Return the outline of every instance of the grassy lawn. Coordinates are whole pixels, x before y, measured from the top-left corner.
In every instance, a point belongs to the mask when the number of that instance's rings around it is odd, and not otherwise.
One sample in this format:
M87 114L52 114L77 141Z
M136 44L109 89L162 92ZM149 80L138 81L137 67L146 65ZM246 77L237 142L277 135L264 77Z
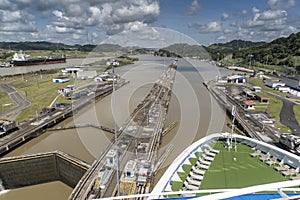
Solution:
M220 154L217 154L209 169L205 172L204 178L201 184L200 189L227 189L248 187L251 186L289 180L289 177L285 177L279 172L277 172L273 167L275 166L268 166L267 164L260 161L259 158L254 158L249 155L254 152L251 148L245 145L237 143L237 152L232 151L230 152L224 147L224 143L220 141L215 144L212 148L220 150ZM187 177L192 167L196 161L196 157L191 160L192 165L184 165L183 172L177 173L182 180L182 182L176 181L172 181L172 190L177 191L181 190L183 186L183 183ZM201 154L198 154L197 157L198 158ZM176 197L177 195L171 196Z
M278 121L280 120L280 117L279 117L281 109L283 104L281 100L275 97L263 92L259 92L256 94L260 96L263 98L269 98L270 102L269 106L267 110L268 114L273 117ZM264 85L263 81L261 79L255 78L253 78L249 80L249 82L255 85L260 87L264 90L266 90L280 95L285 97L286 95L285 93L279 92L268 87Z
M280 124L280 114L283 104L281 100L273 96L263 92L260 92L256 94L264 98L269 98L269 105L264 111L262 107L254 110L259 111L258 109L262 109L264 113L267 109L267 112L270 116L275 118L277 122L278 123L274 126L280 130L280 132L285 133L291 132L291 130L287 127L282 124ZM272 89L272 88L265 86L262 80L258 78L253 78L249 80L249 82L257 86L259 86L264 90L269 91L273 93L277 94L281 96L286 97L287 94ZM296 118L299 118L300 121L300 118L296 113ZM299 115L300 113L300 107L299 109Z
M41 76L37 74L28 74L23 76L23 78L19 78L14 82L8 84L13 87L26 99L31 102L31 105L23 110L18 116L15 120L20 121L28 120L36 115L36 111L40 111L44 108L50 105L51 103L58 94L57 89L60 86L66 86L74 83L73 79L69 82L61 84L56 84L52 82L52 78L56 77L58 74L43 74L41 80Z
M276 126L275 127L282 133L291 133L291 129L279 123L274 125Z
M287 176L287 179L271 167L266 164L262 162L257 158L252 158L249 154L255 151L246 145L238 144L237 148L237 152L232 151L228 153L228 150L224 148L222 142L218 142L213 148L221 150L219 154L216 156L214 161L206 173L199 189L213 189L240 188L250 186L275 182L289 180ZM236 161L233 159L236 158Z
M266 93L261 92L257 94L263 98L269 98L269 104L267 109L267 113L271 116L275 118L278 121L280 121L280 114L283 104L281 100L274 97Z
M268 104L264 103L260 103L256 102L255 107L255 109L254 110L250 110L248 111L259 112L266 112L268 108Z
M300 126L300 105L294 105L293 108L294 113L297 121Z

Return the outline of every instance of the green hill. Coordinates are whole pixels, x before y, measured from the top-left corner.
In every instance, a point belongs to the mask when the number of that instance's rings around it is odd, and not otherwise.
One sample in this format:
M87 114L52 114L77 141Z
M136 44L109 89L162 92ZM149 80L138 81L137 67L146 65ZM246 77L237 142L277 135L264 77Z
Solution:
M90 44L82 45L78 44L72 45L68 45L61 43L55 43L43 41L38 41L34 42L0 42L0 49L17 51L22 50L26 51L31 50L47 50L51 51L60 50L74 50L86 52L94 51L101 52L112 52L121 51L123 52L128 51L128 48L121 47L120 45L110 44L106 44L94 45Z
M179 57L195 57L201 59L209 59L210 57L209 53L206 51L205 47L197 45L181 44L174 44L167 47L163 48L163 50L177 55Z
M300 68L300 62L299 64L300 58L300 33L292 34L288 37L283 37L276 39L269 43L264 44L258 47L256 46L248 49L238 50L233 53L233 58L236 59L240 58L245 59L251 55L252 59L256 62L263 63L261 64L276 65L294 67Z

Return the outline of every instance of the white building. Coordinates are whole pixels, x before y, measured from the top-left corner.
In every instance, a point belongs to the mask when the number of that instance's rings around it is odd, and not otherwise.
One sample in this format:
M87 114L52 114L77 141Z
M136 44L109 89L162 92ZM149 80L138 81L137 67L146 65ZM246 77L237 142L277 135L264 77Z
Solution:
M63 70L60 71L65 75L72 75L76 74L80 71L84 71L79 67L69 67L71 68L67 68Z
M285 86L278 86L280 85L277 86L273 89L280 91L280 92L289 93L290 92L290 88Z
M96 77L97 76L97 72L95 71L78 71L77 74L77 79L92 79Z
M61 78L55 78L53 79L53 83L63 83L68 82L71 80L68 78L65 77Z
M262 88L258 86L253 86L253 91L256 92L261 92L261 90Z
M231 75L233 76L228 76L227 79L228 83L245 83L246 81L246 80L243 76L237 75Z
M274 89L276 86L285 86L285 83L281 82L280 80L274 79L266 79L265 81L265 85Z
M290 88L290 92L289 93L298 97L300 97L300 90L295 88Z

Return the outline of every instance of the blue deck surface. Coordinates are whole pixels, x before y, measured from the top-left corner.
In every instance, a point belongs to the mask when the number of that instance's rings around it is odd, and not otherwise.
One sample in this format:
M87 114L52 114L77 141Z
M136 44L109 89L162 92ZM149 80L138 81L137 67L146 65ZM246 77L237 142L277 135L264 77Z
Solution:
M246 195L243 195L235 197L230 198L226 198L226 200L269 200L273 199L282 198L279 194L250 194ZM180 200L193 199L198 197L192 196L194 197L177 198L167 198L164 200ZM300 196L299 194L286 194L291 197L292 196L296 196L296 195Z

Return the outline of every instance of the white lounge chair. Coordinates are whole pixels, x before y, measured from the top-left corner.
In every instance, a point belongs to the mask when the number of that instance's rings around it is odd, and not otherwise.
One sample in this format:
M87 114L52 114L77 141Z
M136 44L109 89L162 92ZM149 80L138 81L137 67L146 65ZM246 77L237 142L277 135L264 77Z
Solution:
M220 151L212 148L209 144L205 144L205 145L209 150L210 152L218 154Z
M214 157L216 156L216 153L211 152L207 149L205 149L204 152L207 156Z
M256 152L249 154L253 157L257 157L261 155L261 151L259 150L254 151Z
M185 188L188 190L198 190L199 188L199 187L192 185L188 184L187 180L184 184Z
M263 154L260 158L259 157L260 161L264 162L270 159L270 154L268 153L264 155Z
M297 174L297 172L294 168L290 168L292 169L289 169L285 171L284 171L281 173L285 176L291 176Z
M206 174L205 173L205 171L197 168L194 166L193 165L192 170L195 174L202 175Z
M186 178L188 179L186 179L190 185L193 185L199 187L201 183L201 181L194 180L189 177Z
M274 168L275 170L280 171L287 171L290 167L287 165L282 165L284 166L279 166Z
M214 157L211 157L209 156L204 155L201 157L205 160L209 161L213 161L214 159Z
M209 169L209 166L201 164L197 166L201 169L207 169L205 170Z
M197 162L197 166L198 164L202 164L210 166L211 164L211 162L210 161L206 161L204 160L200 157Z
M203 180L203 176L195 174L191 171L190 174L189 174L192 179L202 181Z
M269 161L265 162L270 166L277 163L277 158L276 157L272 157Z

